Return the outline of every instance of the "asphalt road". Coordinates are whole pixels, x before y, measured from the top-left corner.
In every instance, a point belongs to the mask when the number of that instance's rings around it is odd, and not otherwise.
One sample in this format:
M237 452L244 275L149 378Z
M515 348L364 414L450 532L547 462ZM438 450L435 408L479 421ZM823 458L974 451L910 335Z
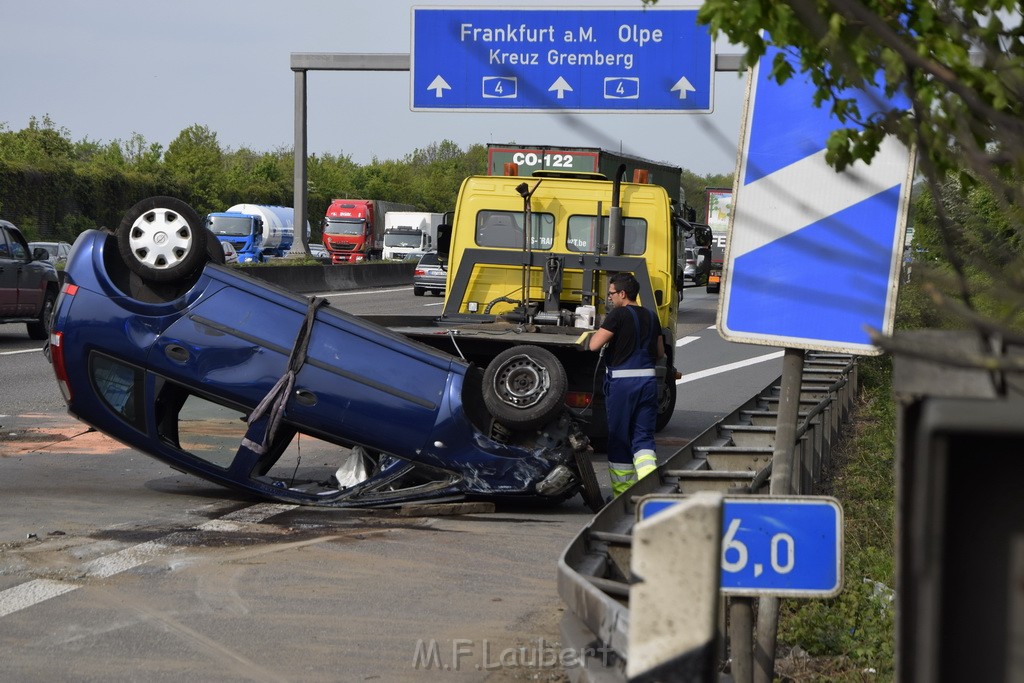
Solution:
M403 517L394 512L308 509L250 500L167 467L69 419L39 343L28 340L22 326L0 326L0 491L6 512L0 519L0 655L4 679L23 681L464 681L563 680L557 631L563 607L555 586L556 559L590 516L579 497L554 508L500 507L493 513L456 516ZM689 288L681 310L679 331L682 378L675 418L659 436L659 455L668 455L779 376L782 354L770 348L728 344L713 329L717 296ZM441 298L412 296L411 286L331 295L331 304L356 313L439 311ZM598 462L599 479L607 486L604 462Z

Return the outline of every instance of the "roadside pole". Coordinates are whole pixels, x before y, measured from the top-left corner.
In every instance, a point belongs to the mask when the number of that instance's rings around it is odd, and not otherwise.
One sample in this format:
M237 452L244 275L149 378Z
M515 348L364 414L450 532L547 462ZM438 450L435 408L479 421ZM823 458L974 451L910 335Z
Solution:
M731 597L729 601L729 637L731 660L731 673L735 683L750 683L753 679L752 665L753 645L753 597Z
M757 639L753 640L753 597L734 596L729 599L729 634L731 646L733 679L738 683L770 683L773 678L780 599L776 596L763 596L758 599ZM805 352L801 349L787 348L784 355L780 397L770 483L770 496L791 496L795 488L793 484L800 397Z
M793 477L796 446L796 438L805 350L786 347L783 362L783 371L770 485L770 496L785 496L793 494ZM772 683L774 669L780 599L776 596L759 597L756 644L756 655L754 659L754 682L759 683Z

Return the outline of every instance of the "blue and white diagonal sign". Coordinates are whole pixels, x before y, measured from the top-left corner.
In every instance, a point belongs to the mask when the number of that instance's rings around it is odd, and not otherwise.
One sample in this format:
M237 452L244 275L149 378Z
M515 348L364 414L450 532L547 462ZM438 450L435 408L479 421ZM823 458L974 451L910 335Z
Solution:
M493 9L417 7L412 10L411 102L413 110L452 111L494 110L545 111L549 110L711 113L713 100L714 48L707 28L696 24L697 9L573 9L509 8Z
M867 334L869 327L887 334L892 331L913 170L913 155L904 145L888 137L869 166L859 162L838 174L825 163L826 139L840 125L826 110L813 106L814 85L799 72L782 86L768 78L776 50L769 50L755 67L749 84L741 143L741 162L734 190L732 219L728 233L724 288L720 304L718 325L723 337L732 341L863 354L879 353ZM864 115L880 108L863 92L858 100ZM892 101L882 100L887 109Z

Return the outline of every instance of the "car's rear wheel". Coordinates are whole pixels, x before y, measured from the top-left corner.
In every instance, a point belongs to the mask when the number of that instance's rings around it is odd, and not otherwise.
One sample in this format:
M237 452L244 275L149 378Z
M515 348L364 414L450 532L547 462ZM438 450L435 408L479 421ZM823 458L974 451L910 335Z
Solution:
M208 231L203 227L202 220L196 211L185 202L171 197L157 196L140 201L125 214L117 231L119 251L127 266L145 281L162 283L188 278L205 263L209 253Z
M484 403L493 416L505 426L514 429L524 430L537 428L554 418L564 407L564 400L568 384L565 370L553 353L540 347L529 345L522 345L507 349L496 356L488 365L484 375L483 389Z
M423 296L424 294L424 289L420 287L413 287L413 292L415 296Z
M45 340L49 334L51 322L56 296L53 291L47 291L38 319L35 321L27 324L27 332L30 338L34 340Z

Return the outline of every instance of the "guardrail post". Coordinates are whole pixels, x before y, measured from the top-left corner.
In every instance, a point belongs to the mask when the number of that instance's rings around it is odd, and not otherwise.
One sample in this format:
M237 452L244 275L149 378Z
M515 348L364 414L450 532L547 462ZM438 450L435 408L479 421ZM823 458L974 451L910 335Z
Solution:
M714 681L716 676L722 518L723 497L720 492L697 492L648 519L640 521L633 529L631 570L634 580L629 591L630 610L626 670L627 679L632 682L677 681Z

